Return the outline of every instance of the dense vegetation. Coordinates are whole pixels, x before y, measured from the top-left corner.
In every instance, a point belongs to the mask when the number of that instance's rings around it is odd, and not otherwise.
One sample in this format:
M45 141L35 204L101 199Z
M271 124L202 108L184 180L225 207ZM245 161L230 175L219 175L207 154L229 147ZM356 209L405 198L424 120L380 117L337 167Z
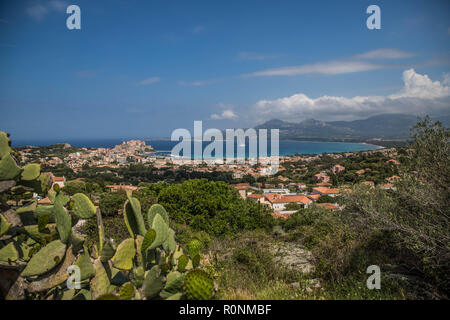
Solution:
M101 209L104 232L120 243L130 237L129 231L123 223L124 208L123 203L130 200L125 192L111 192L105 186L113 182L132 183L139 186L139 190L133 192L132 197L140 203L143 213L157 203L165 207L170 218L169 226L176 234L176 241L184 245L195 239L200 239L204 245L202 252L207 272L215 277L219 287L217 298L238 299L431 299L448 297L450 290L449 278L450 254L450 174L449 129L425 119L412 130L410 145L388 152L363 152L347 157L322 156L316 161L285 164L285 170L279 173L295 182L307 183L309 189L314 182L313 175L338 163L346 168L344 172L331 176L331 184L353 190L337 198L323 196L318 202L338 202L344 210L333 211L314 206L304 210L292 204L288 209L298 211L286 220L274 220L266 208L249 200L243 200L229 184L229 176L215 173L202 179L189 179L192 175L187 176L167 169L155 176L154 168L136 165L118 169L88 168L70 178L83 178L82 181L69 181L62 191L70 195L81 193L86 195ZM309 273L299 272L280 263L277 251L280 246L288 246L288 257L295 249L303 254L310 251L315 268ZM366 270L369 265L379 265L382 271L382 290L368 290L366 286ZM100 241L96 219L87 222L84 229L88 237L87 242L90 247ZM400 176L393 189L379 188L393 175ZM273 184L280 182L278 176L258 181ZM375 187L358 183L363 181L374 181ZM389 163L394 154L399 164ZM246 177L240 181L257 182L252 178ZM3 200L17 199L9 196Z

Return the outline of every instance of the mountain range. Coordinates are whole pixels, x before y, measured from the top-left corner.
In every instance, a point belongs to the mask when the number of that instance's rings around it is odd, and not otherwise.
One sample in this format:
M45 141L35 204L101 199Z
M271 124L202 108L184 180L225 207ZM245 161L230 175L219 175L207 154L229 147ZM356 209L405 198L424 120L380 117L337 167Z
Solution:
M410 130L418 121L418 117L414 115L398 114L379 114L381 115L372 116L366 119L349 121L323 121L312 119L307 119L297 123L274 119L268 121L253 128L257 129L279 129L280 139L284 139L330 141L357 141L380 140L406 140L409 136ZM432 120L438 120L448 127L450 123L450 116L432 118Z

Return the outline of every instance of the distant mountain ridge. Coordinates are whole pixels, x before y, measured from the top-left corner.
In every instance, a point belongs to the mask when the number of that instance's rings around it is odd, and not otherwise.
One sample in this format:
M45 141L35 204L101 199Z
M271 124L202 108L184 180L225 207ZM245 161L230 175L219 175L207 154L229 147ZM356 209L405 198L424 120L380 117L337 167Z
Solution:
M280 129L280 139L300 139L332 141L363 141L375 139L381 139L385 140L394 139L408 139L410 132L410 128L414 126L418 120L417 116L413 115L399 114L379 114L381 115L372 116L366 119L349 121L323 121L312 119L307 119L297 123L285 121L277 119L273 119L255 127L255 129ZM450 122L450 116L431 118L440 121L447 127Z

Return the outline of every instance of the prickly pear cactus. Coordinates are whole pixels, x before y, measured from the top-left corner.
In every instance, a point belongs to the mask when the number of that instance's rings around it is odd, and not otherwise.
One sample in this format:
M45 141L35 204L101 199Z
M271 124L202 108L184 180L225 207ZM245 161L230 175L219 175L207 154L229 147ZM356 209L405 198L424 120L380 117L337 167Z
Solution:
M203 300L209 299L212 297L214 290L214 281L205 271L197 269L198 270L193 270L188 273L185 278L185 289L188 299Z
M73 210L76 215L81 218L85 219L93 217L96 213L96 209L95 207L87 196L83 194L79 193L76 193L72 198L73 202L74 200L74 205Z
M55 240L50 243L44 247L32 257L25 268L20 275L23 277L27 277L40 275L45 273L49 271L59 264L63 259L66 249L66 245L60 240Z
M30 298L76 300L103 299L123 300L154 299L176 300L185 298L200 299L212 298L214 282L206 273L198 269L202 243L196 238L187 245L187 255L176 242L175 232L170 227L169 217L165 209L159 204L150 207L145 220L142 214L139 200L130 194L124 205L124 222L131 236L117 246L105 233L101 213L86 195L78 193L69 198L57 184L52 186L49 176L40 172L40 166L36 164L27 164L22 168L18 166L14 157L15 152L10 146L11 142L5 133L0 132L0 194L24 200L20 206L0 210L0 272L4 268L11 269L20 274L16 281L21 289L17 291L11 289L7 299L22 299L26 296ZM78 234L74 226L78 219L95 219L96 216L99 238L99 243L89 248L85 236ZM63 284L68 278L67 268L71 266L78 266L81 289L66 288ZM38 205L36 200L30 200L33 192L50 199L51 205Z

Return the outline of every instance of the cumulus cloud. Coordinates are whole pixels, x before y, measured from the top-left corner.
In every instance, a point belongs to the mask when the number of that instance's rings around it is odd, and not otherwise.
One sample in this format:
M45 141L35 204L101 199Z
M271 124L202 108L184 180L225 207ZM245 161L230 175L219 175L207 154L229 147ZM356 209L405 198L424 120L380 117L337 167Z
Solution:
M216 120L226 120L237 119L238 117L234 112L234 111L230 109L226 109L228 110L224 110L221 114L213 114L211 115L211 119Z
M349 98L334 96L323 96L316 98L311 98L302 92L291 96L272 100L262 100L258 102L253 106L252 111L259 121L263 121L275 118L293 121L300 121L306 118L314 118L322 120L350 120L362 118L377 114L386 113L398 113L417 114L426 113L431 114L449 110L450 106L450 87L446 84L431 80L427 75L423 75L416 73L414 69L410 69L403 72L403 78L404 86L400 91L390 95L384 96L357 96Z
M58 0L52 0L50 1L42 2L29 7L25 9L25 12L32 18L38 21L39 21L45 18L50 12L55 11L62 12L66 7L67 9L68 4L67 2Z
M148 85L156 83L160 81L161 79L158 77L150 77L148 78L143 80L138 83L141 85Z

